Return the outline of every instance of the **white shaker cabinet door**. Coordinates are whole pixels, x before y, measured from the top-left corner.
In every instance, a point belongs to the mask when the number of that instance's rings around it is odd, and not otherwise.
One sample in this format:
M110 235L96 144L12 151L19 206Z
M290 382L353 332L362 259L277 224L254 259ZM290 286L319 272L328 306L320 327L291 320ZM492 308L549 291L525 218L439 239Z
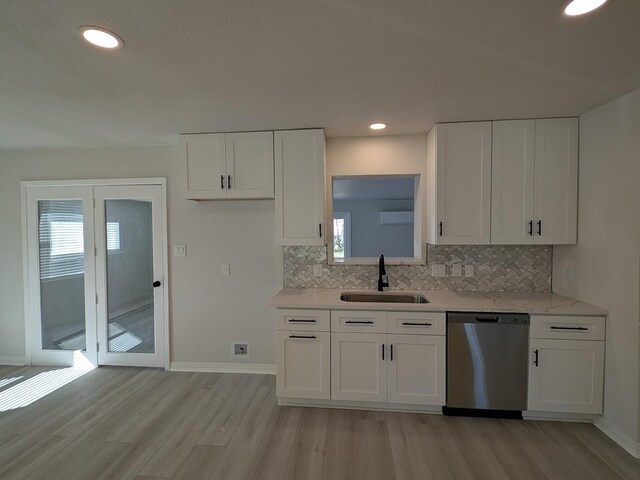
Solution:
M576 244L577 238L578 135L579 129L578 118L561 118L536 120L535 163L534 244Z
M330 399L330 332L290 331L277 331L277 364L276 393L278 397L297 398Z
M181 144L184 149L184 162L185 181L182 192L184 198L198 200L226 198L227 192L227 183L225 144L225 133L216 134L197 134L181 136Z
M603 398L604 341L530 339L530 350L528 409L534 411L542 411L593 414L601 414Z
M388 335L389 352L388 365L388 402L395 403L433 405L445 405L446 336L418 335L398 335Z
M382 402L387 402L387 368L385 355L389 355L386 343L387 334L347 333L331 333L331 398L335 400L344 400Z
M490 244L491 178L491 122L473 122L471 123L441 124L436 126L435 171L435 185L436 219L430 230L435 234L432 243L443 245L466 244L481 245Z
M492 162L492 173L491 244L534 244L534 162L535 120L493 121Z
M273 131L262 132L252 132L230 133L226 134L227 194L227 198L274 198L274 172Z
M275 167L275 215L276 245L325 245L324 206L324 175L325 139L323 130L314 130L276 131L274 135Z

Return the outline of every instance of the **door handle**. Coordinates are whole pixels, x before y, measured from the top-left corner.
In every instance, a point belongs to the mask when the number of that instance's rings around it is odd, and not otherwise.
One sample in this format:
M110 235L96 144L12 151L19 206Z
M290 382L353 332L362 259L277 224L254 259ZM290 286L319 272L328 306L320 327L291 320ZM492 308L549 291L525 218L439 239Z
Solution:
M499 322L499 318L497 317L476 317L476 321L478 322L491 323L497 323Z
M391 344L390 347L390 361L393 361L393 344Z
M155 288L157 288L161 286L161 282L159 281L154 281L152 285Z
M384 362L385 358L385 346L386 345L382 344L382 359Z
M224 189L225 188L224 183L224 175L221 175L220 177L221 189Z
M439 236L443 236L443 223L441 220L439 223Z
M540 219L537 223L538 227L537 232L540 237L541 234L541 223L542 223Z
M323 224L319 223L319 238L322 238L322 225Z
M533 236L533 220L530 220L529 223L529 235L532 236Z
M539 351L537 348L534 352L534 365L537 367L539 364Z
M231 175L228 175L227 178L228 179L227 184L227 188L230 189L232 188L231 177Z

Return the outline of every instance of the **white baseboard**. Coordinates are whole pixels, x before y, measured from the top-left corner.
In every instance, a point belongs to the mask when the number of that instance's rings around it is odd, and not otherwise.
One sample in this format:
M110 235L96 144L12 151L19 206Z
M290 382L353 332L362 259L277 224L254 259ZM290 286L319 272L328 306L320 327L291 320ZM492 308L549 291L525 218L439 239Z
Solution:
M640 458L640 442L637 442L605 418L602 417L595 421L594 420L594 425L611 439L634 457L636 458Z
M171 362L170 371L187 372L225 373L265 374L272 375L276 375L276 365L272 364L259 364L237 363L219 363L197 362Z
M0 355L0 365L15 366L26 366L26 357L22 356Z

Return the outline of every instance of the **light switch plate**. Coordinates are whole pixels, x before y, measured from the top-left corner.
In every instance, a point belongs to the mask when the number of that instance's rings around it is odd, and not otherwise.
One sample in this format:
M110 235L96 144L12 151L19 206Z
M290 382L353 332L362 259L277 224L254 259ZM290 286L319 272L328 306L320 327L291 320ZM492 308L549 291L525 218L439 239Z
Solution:
M315 264L314 267L313 273L314 277L321 277L323 273L323 269L321 264Z
M228 264L223 264L221 270L222 275L225 276L229 276L230 274L230 265Z
M185 257L186 255L186 246L184 245L173 245L173 256L176 257Z
M474 275L474 269L473 265L465 265L465 277L473 277Z
M435 277L444 277L446 273L444 264L432 264L432 276Z
M462 265L458 263L452 265L452 275L455 277L461 277L462 275Z

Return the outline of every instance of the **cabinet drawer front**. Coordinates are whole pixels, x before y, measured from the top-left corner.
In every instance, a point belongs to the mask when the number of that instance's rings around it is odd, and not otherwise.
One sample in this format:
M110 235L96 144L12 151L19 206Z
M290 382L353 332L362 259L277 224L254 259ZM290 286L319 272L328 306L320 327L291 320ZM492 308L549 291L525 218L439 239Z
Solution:
M343 311L335 310L331 312L331 332L353 332L376 333L387 333L387 312L373 311Z
M289 309L278 309L276 312L276 330L283 330L316 331L324 331L328 332L330 329L330 310Z
M530 338L551 339L592 340L604 340L605 336L605 317L569 316L553 315L555 316L531 315Z
M400 334L418 334L441 335L445 335L446 331L446 314L443 312L388 312L388 332Z

